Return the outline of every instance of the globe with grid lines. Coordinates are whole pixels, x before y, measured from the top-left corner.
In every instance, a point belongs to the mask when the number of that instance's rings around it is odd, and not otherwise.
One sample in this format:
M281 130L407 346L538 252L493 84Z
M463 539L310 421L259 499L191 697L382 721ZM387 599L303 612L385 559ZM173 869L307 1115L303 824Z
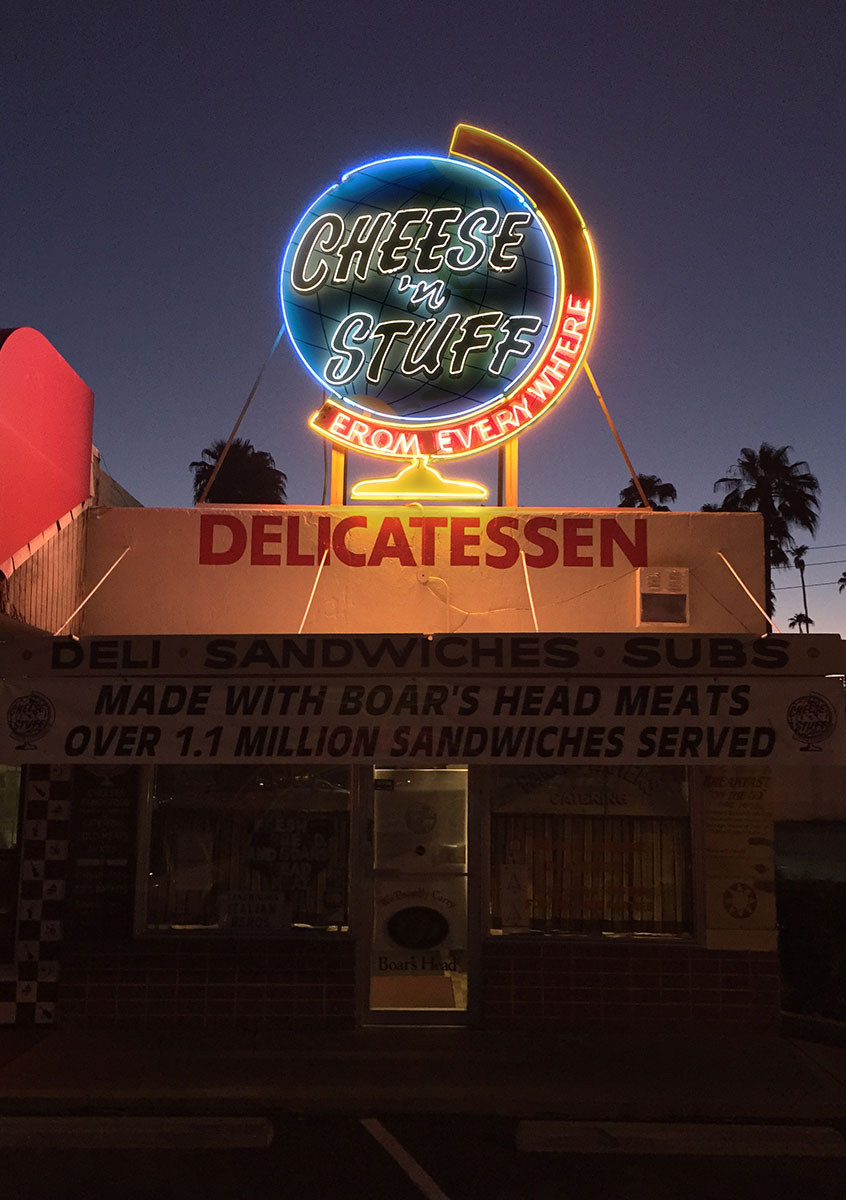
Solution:
M530 200L508 181L473 163L453 158L413 155L371 163L351 171L312 203L296 227L283 257L280 286L283 314L288 334L301 360L323 389L355 410L409 424L471 415L513 391L541 354L557 312L561 270L551 235Z

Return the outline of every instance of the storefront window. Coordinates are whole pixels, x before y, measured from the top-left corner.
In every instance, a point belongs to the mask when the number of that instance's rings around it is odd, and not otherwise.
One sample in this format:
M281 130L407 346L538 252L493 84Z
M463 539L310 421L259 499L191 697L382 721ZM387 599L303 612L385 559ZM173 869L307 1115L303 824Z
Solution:
M18 836L21 772L20 768L0 765L0 961L7 960L12 957L17 903L19 859L18 852Z
M348 879L350 768L331 766L313 769L227 766L181 767L160 767L155 775L151 815L146 930L211 930L233 935L270 935L294 928L341 930L348 924Z
M680 768L609 767L513 767L499 770L492 800L491 825L491 927L493 931L598 934L645 933L678 934L691 932L692 920L689 812L686 772Z

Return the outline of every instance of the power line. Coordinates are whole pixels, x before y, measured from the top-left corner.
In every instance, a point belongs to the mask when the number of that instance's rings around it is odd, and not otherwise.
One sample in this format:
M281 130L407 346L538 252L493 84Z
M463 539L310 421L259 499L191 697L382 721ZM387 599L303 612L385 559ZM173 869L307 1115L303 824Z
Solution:
M195 503L196 508L205 502L234 440L243 419L257 391L266 368L279 344L285 330L283 323L250 391L225 445L214 463L209 477L199 497Z
M808 569L812 567L817 567L825 565L839 565L846 562L845 558L840 560L826 560L819 562L805 562L805 569ZM793 567L789 569L799 569L794 567Z
M814 583L806 583L806 588L840 585L840 580L834 580L832 581ZM777 591L782 590L799 590L803 586L799 584L797 585L787 585L773 588Z

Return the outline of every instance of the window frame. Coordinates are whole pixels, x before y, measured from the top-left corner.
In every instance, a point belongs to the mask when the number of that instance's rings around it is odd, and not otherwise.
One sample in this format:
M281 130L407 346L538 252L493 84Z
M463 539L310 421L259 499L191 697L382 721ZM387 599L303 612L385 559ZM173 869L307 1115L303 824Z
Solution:
M156 775L159 768L151 766L144 768L138 814L137 847L137 872L133 932L136 938L147 939L151 938L198 937L218 939L297 938L336 938L349 936L352 918L353 886L351 878L354 764L332 762L315 764L308 769L317 773L323 768L346 768L350 783L347 802L346 859L344 870L346 919L342 925L310 926L296 923L270 928L242 929L222 926L218 924L150 925L148 920L149 906L149 882L152 876L153 820L156 791ZM165 764L165 771L179 765L190 769L192 764ZM244 772L255 769L244 763ZM241 890L259 893L257 889L245 888Z
M673 764L676 770L683 770L687 796L687 812L685 822L686 847L687 893L684 929L678 932L670 931L591 929L543 929L527 927L501 927L493 925L494 873L493 853L494 849L493 824L496 804L497 782L501 774L500 769L486 768L482 820L483 825L480 920L482 939L515 938L539 938L592 940L613 939L644 940L701 941L703 937L703 840L701 804L698 793L699 772L694 768ZM613 764L597 765L598 769L614 769ZM652 767L659 771L668 768ZM571 764L555 764L566 767Z

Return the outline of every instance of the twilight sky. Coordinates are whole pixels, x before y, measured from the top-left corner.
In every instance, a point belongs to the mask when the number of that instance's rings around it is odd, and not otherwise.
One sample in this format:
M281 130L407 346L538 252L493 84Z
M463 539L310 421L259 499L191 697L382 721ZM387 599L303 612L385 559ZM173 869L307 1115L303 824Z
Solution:
M148 506L191 504L190 464L211 441L227 436L279 330L278 269L287 238L306 206L344 171L360 162L404 152L446 153L454 124L466 120L522 144L560 178L580 209L596 244L600 272L600 315L589 361L636 469L676 483L679 510L700 508L745 446L789 444L821 480L822 517L806 571L814 632L846 632L846 598L833 583L846 568L846 496L843 489L846 380L846 8L837 0L521 0L515 2L280 0L28 0L5 19L0 46L0 93L3 97L0 326L30 325L40 330L95 391L95 439L107 470ZM520 501L529 506L595 507L615 504L627 472L584 375L554 412L520 440ZM323 488L323 443L305 425L320 399L317 388L284 340L274 355L240 432L287 472L289 503L319 504ZM777 573L781 628L802 606L796 570ZM474 474L492 482L494 462Z

